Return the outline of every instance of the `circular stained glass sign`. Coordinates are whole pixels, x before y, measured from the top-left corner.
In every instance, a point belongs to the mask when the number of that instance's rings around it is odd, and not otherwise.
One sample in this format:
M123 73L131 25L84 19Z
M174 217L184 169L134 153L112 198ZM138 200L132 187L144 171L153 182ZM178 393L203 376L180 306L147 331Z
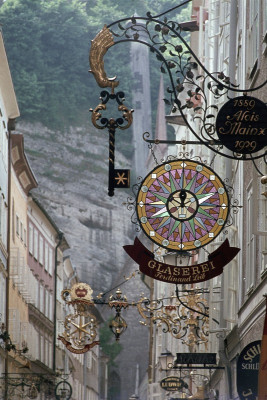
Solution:
M217 174L210 168L203 164L188 160L176 160L159 165L147 175L141 184L137 194L136 211L140 225L145 234L155 243L170 250L185 251L203 247L215 239L222 230L227 220L229 212L229 200L227 190L224 184Z

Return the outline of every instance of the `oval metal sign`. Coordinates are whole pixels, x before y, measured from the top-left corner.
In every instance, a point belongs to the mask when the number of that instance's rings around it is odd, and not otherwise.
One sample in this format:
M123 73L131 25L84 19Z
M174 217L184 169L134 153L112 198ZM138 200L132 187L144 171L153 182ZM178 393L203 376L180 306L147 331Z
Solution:
M249 154L257 152L267 145L267 108L266 104L256 98L247 96L240 96L230 100L222 106L217 116L216 123L216 129L219 139L224 146L236 153L243 154Z
M161 380L160 385L164 390L171 391L176 391L185 387L187 387L187 384L181 378L174 376L168 376L170 377L165 377L165 378Z

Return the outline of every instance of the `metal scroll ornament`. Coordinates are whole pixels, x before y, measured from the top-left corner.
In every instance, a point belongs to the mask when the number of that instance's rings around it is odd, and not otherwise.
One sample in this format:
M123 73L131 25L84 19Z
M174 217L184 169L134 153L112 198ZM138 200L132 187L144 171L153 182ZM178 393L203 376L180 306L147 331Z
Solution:
M58 336L58 337L70 352L78 354L82 354L89 351L89 350L100 342L95 340L97 336L97 322L93 312L94 303L92 299L92 289L88 284L82 283L74 284L71 289L66 289L62 291L62 297L67 304L73 307L74 311L73 313L66 316L64 324L64 328L63 334Z
M155 300L151 301L143 296L137 305L138 310L143 319L140 324L147 325L150 321L155 324L165 333L169 332L174 338L183 341L181 342L192 349L196 345L203 344L207 350L209 322L209 318L207 314L208 306L207 301L203 298L201 298L200 294L193 291L189 291L187 296L183 297L179 300L174 300L169 304L163 304L163 300Z
M247 94L260 89L267 84L267 79L255 88L243 88L233 82L221 71L209 72L183 38L184 24L168 19L164 15L181 7L183 3L155 17L148 11L146 16L126 18L115 21L102 29L92 42L89 59L92 73L100 87L111 87L114 94L114 87L118 85L116 78L108 78L104 70L103 58L109 48L115 45L127 42L137 42L148 47L158 60L161 73L166 74L170 80L164 100L166 104L172 107L172 112L171 116L180 118L197 140L188 143L205 145L211 150L225 157L243 160L254 160L261 157L266 161L266 110L264 118L260 108L256 107L250 114L246 113L242 121L251 125L251 132L242 133L243 126L239 131L240 139L233 134L226 142L218 132L216 124L222 115L217 104L220 98L229 100L235 93L240 94L239 98L245 106L247 99ZM264 131L258 135L251 133L255 122L254 116L260 115L261 125ZM148 143L155 143L154 139L145 139ZM198 30L198 21L192 22ZM224 147L229 148L230 152L225 152ZM189 112L192 118L186 119ZM235 116L237 124L241 121ZM257 104L260 100L254 99ZM179 140L174 143L181 143Z
M219 235L227 221L229 210L229 197L225 185L218 175L209 167L191 160L183 159L163 163L152 170L145 178L141 184L137 194L136 207L137 217L144 233L156 244L173 251L190 251L207 245Z

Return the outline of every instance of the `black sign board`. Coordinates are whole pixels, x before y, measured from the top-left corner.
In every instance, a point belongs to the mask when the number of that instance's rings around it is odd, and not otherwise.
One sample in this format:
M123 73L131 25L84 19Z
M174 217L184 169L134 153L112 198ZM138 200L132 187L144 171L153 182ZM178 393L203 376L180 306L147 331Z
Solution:
M166 377L161 380L160 383L161 388L162 388L167 391L176 391L185 387L186 389L188 386L184 381L184 380L176 376L168 376L170 377Z
M113 182L114 188L129 188L130 186L130 170L128 169L114 169L113 174Z
M222 144L235 153L244 154L250 154L260 150L267 145L267 106L263 102L256 98L247 96L240 96L230 100L222 106L217 116L216 123L216 128L217 134Z
M254 341L246 346L239 355L237 363L237 391L239 395L240 400L256 400L258 395L258 374L260 358L261 346L261 341Z
M215 365L216 363L216 353L177 353L176 356L175 364L205 364L203 365L210 364Z

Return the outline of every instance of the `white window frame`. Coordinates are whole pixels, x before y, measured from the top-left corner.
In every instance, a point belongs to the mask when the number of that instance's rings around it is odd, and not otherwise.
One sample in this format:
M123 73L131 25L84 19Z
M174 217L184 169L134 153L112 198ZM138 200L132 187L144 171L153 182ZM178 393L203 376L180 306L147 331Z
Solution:
M24 230L24 236L23 241L26 248L27 245L27 232L25 227Z
M35 227L34 230L34 235L33 233L34 244L34 250L33 248L34 253L34 255L33 253L35 259L38 260L38 231Z
M44 312L44 288L40 282L39 291L39 309L43 314Z
M29 242L29 253L33 255L33 226L30 222L29 224L29 240L28 238Z
M40 234L39 237L39 262L42 266L44 263L44 240L42 236Z
M50 301L50 298L49 293L47 289L45 289L45 314L49 319L49 313L50 303L49 305Z
M23 224L24 223L20 222L20 238L22 242L23 240Z
M48 271L51 276L52 276L53 266L53 252L51 247L49 247L49 252L48 267Z
M50 292L49 295L49 317L48 317L52 322L53 320L53 293Z
M46 271L48 271L48 252L49 254L48 248L48 244L49 243L45 242L45 253L44 266Z
M257 69L259 68L259 64L260 58L259 59L260 45L260 0L249 0L249 16L248 25L249 23L248 30L248 47L247 60L249 75L250 78L253 78Z
M20 224L19 217L16 213L16 232L17 236L19 236L20 230Z

